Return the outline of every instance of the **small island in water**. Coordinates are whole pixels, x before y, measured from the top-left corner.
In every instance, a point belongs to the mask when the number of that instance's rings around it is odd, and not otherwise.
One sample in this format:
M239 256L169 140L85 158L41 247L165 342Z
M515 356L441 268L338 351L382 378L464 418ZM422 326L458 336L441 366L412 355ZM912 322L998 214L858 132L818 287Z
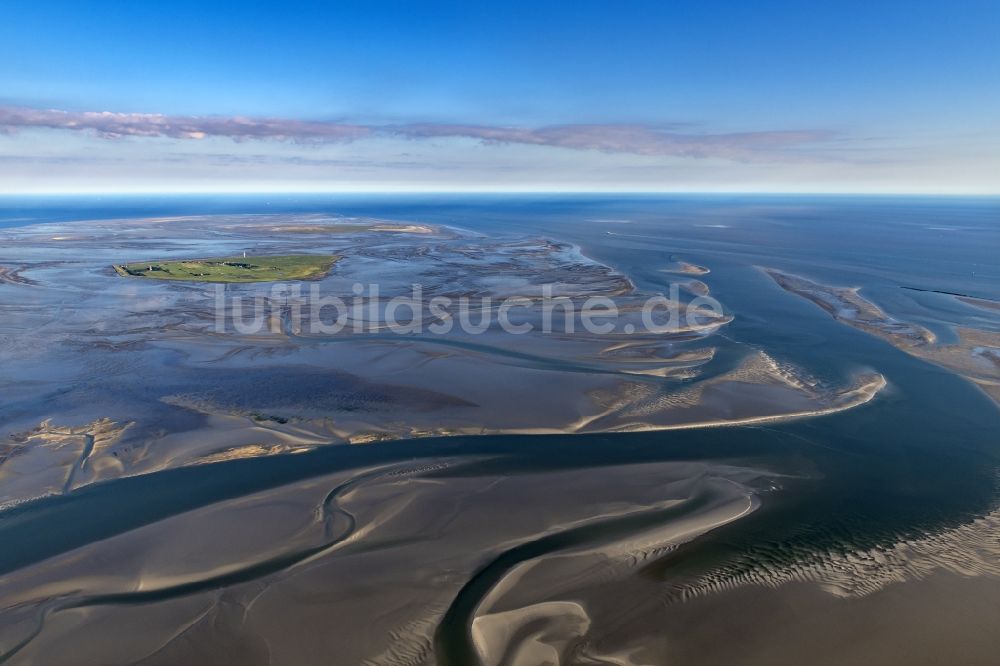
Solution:
M324 276L341 257L337 255L280 255L282 256L232 257L152 262L136 262L113 266L116 272L123 277L137 277L154 279L228 283L315 279Z

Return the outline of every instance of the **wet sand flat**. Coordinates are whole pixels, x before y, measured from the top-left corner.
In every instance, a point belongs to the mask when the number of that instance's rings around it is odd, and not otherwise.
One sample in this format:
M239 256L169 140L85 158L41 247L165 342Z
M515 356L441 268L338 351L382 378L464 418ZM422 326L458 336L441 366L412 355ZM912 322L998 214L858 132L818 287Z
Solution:
M546 203L464 202L341 204L346 210L157 215L32 224L0 233L0 544L0 663L455 665L785 663L993 663L998 589L1000 414L996 402L999 318L989 303L1000 297L1000 280L981 268L967 278L966 262L985 266L997 245L992 209L976 202L929 204L644 201L586 199ZM343 257L314 285L349 299L355 284L379 283L337 334L313 330L294 315L309 314L308 294L261 283L224 286L228 295L262 300L271 314L262 328L234 327L232 297L219 312L213 285L121 278L110 267L121 262L240 256L247 250L273 255L319 253ZM513 321L541 326L545 290L578 303L597 296L614 303L621 314L613 331L511 334L491 324L479 332L393 332L385 306L416 283L430 296L523 299ZM719 299L721 314L697 315L667 333L641 330L643 301L674 290L684 313L703 297ZM938 218L964 220L952 250L913 230ZM900 253L855 253L904 232L908 241ZM428 307L419 313L428 323L446 320Z

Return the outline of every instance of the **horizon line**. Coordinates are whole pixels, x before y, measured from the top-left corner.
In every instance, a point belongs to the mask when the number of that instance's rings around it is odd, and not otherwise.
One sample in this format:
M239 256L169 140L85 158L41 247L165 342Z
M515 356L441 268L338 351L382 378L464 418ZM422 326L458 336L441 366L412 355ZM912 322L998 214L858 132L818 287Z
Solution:
M524 189L404 189L284 190L212 190L179 189L175 190L108 190L0 191L0 197L93 196L125 196L220 195L227 196L324 195L499 195L505 194L626 196L631 195L723 195L852 196L919 197L1000 197L1000 191L951 191L947 190L914 192L893 190L877 191L837 190L833 191L791 190L701 190L697 189L681 190L642 190Z

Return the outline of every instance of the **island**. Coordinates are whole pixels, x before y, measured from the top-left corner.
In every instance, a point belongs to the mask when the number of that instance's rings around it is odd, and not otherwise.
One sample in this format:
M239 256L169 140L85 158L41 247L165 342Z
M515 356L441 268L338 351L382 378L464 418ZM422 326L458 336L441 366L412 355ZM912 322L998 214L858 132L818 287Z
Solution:
M337 255L303 255L225 257L153 262L136 262L112 266L120 276L167 280L226 283L266 282L271 281L316 279L324 276L341 257Z

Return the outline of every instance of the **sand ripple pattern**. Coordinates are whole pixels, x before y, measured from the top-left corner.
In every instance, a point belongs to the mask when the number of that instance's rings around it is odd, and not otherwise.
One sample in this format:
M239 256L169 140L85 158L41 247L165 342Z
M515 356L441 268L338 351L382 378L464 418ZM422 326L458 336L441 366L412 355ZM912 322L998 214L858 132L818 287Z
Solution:
M750 585L756 585L774 588L793 582L815 583L832 595L845 598L864 597L895 583L924 579L938 571L967 576L1000 576L1000 509L963 525L883 547L811 554L790 565L769 566L766 550L756 548L753 555L742 558L733 565L716 570L693 583L677 588L672 596L678 600L685 600Z

